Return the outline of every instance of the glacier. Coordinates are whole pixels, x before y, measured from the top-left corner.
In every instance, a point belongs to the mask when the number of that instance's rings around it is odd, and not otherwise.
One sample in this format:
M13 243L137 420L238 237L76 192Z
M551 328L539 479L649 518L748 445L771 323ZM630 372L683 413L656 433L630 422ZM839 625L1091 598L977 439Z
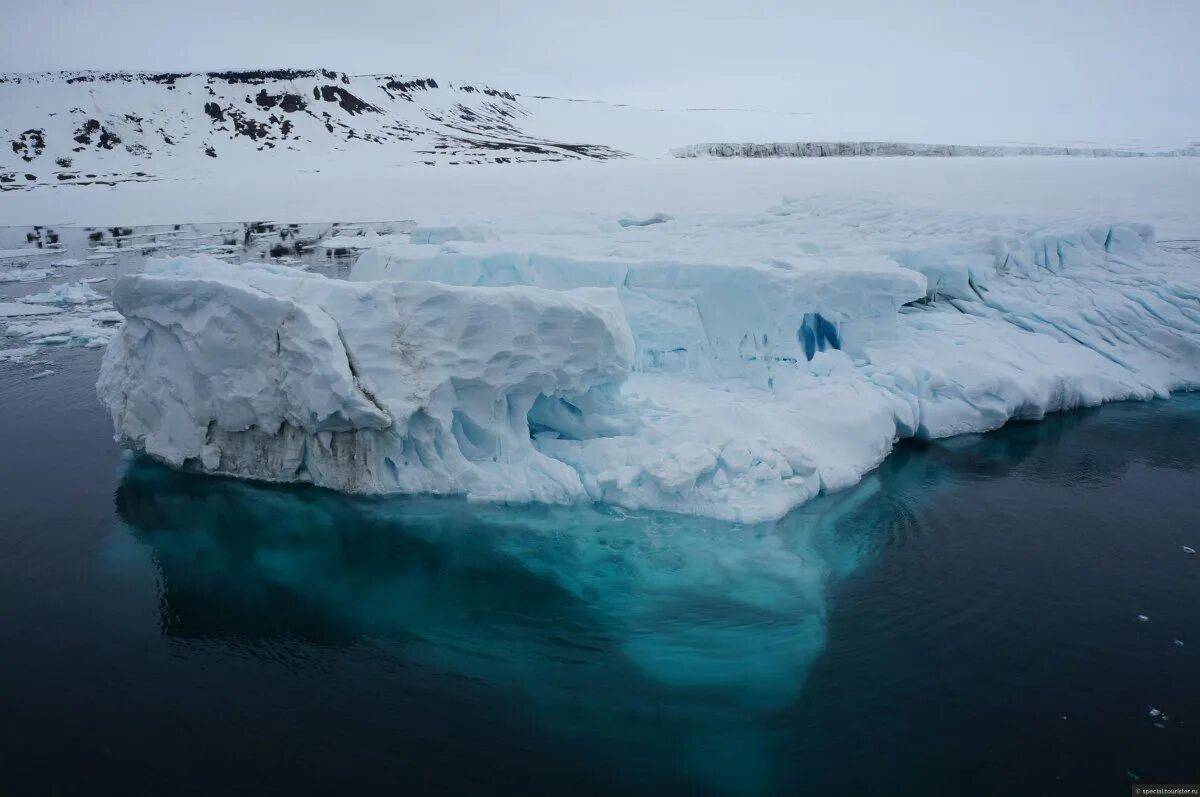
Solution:
M1064 146L930 144L883 141L796 141L755 143L747 142L701 143L671 149L671 154L678 158L814 158L837 157L989 157L1044 156L1107 158L1136 157L1200 157L1200 147L1194 145L1157 148Z
M181 469L272 481L312 483L355 494L432 493L485 501L563 503L586 501L752 522L777 519L818 494L855 485L904 437L939 438L994 429L1007 421L1114 400L1147 399L1200 386L1200 270L1192 256L1158 244L1152 227L1132 222L1065 227L1022 219L925 209L868 198L805 196L757 213L675 213L647 226L592 216L504 224L476 219L390 236L361 254L346 281L263 263L235 265L204 257L151 261L145 273L118 279L112 301L126 321L105 354L97 389L122 443Z

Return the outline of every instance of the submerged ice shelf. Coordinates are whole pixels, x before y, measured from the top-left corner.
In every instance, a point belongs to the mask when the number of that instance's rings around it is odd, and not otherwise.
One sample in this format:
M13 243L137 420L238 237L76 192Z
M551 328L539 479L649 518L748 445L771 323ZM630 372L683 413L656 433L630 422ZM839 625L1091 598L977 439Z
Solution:
M1109 224L1067 232L1004 220L931 212L867 201L789 200L761 215L666 216L653 225L556 219L514 230L481 225L416 228L405 242L392 237L361 255L347 282L271 265L234 265L203 257L152 261L145 274L120 279L112 299L127 322L106 353L98 388L123 442L179 468L276 481L303 481L350 492L460 494L477 500L564 503L587 500L750 522L777 518L820 492L851 486L880 462L900 436L938 437L994 429L1008 420L1110 400L1153 397L1200 385L1200 272L1191 256L1161 249L1145 225Z

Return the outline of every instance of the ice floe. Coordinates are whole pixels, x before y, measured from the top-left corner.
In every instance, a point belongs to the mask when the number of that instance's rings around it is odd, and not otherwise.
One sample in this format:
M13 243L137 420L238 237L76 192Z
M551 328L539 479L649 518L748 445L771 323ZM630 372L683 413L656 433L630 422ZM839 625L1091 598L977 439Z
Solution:
M53 274L50 270L43 269L26 268L28 269L18 269L0 270L0 283L27 282L35 282L47 279Z
M57 285L44 292L27 296L20 298L22 302L34 303L68 305L79 305L97 302L106 301L105 297L94 290L85 281Z
M64 346L90 348L98 348L106 344L116 332L122 316L114 310L110 301L83 280L75 282L56 285L44 292L21 297L15 302L0 302L0 342L16 348L6 349L6 361L20 361L38 346Z
M641 217L626 216L619 219L618 224L622 227L642 227L671 221L673 217L662 212L658 212L649 216Z
M0 301L0 318L4 318L51 315L65 312L64 308L28 303L24 299L20 302L12 302Z
M34 248L29 248L5 249L0 250L0 259L13 259L34 257L57 253L61 250L53 249Z

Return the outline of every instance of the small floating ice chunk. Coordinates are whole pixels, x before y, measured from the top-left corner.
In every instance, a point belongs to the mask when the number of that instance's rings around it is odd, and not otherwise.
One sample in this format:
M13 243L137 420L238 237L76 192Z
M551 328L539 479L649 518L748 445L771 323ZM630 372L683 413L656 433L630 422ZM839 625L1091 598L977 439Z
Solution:
M1148 622L1150 618L1146 615L1142 614L1138 614L1137 619L1142 622Z
M38 353L38 348L34 346L24 346L6 349L0 349L0 362L8 362L13 363L22 362Z
M1160 710L1152 706L1148 708L1149 717L1158 717L1162 714Z
M8 323L0 334L4 337L27 345L50 346L64 345L72 347L97 348L105 345L117 332L120 315L109 307L93 314L66 313L49 317L32 317Z
M0 250L0 258L7 259L16 258L37 256L55 253L61 250L53 249L23 248L13 249Z
M46 269L11 269L9 270L0 270L0 283L13 282L33 282L40 281L52 276L52 272Z
M1185 644L1182 640L1178 639L1174 639L1173 644L1178 647L1183 647L1186 645Z
M0 317L12 317L37 316L59 314L65 312L63 308L39 304L27 303L23 300L19 302L0 302Z
M622 227L643 227L667 222L673 220L673 216L659 212L645 218L623 217L618 220L618 224Z
M90 319L95 322L103 325L119 323L125 319L117 310L110 309L95 312L90 314Z
M81 281L66 283L54 286L45 292L20 298L19 301L29 303L57 305L78 305L104 301L105 297L94 290L87 284Z

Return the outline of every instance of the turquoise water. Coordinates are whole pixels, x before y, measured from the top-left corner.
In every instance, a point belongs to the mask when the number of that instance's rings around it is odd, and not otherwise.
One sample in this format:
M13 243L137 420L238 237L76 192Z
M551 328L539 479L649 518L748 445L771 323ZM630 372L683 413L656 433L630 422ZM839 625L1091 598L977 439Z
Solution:
M1 755L5 793L181 791L621 793L1030 793L1127 794L1131 780L1188 782L1200 779L1200 694L1194 657L1200 645L1200 560L1182 547L1200 548L1200 397L1110 406L929 445L905 444L856 489L820 498L776 524L749 526L595 507L513 508L431 499L361 500L313 489L275 487L178 474L142 459L122 459L90 391L94 354L64 354L55 375L38 381L13 366L0 383L8 413L0 468L9 512L0 535Z

